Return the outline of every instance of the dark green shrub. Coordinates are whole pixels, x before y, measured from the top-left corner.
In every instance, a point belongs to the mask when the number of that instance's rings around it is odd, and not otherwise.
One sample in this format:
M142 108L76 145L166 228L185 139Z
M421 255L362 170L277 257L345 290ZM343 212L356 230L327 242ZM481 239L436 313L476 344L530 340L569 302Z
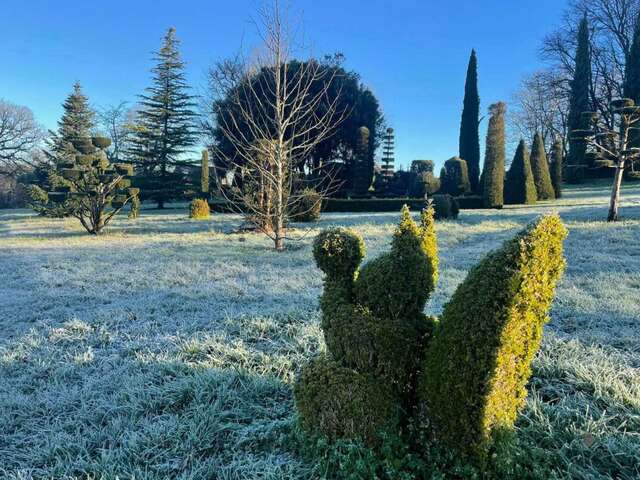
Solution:
M329 198L324 201L323 206L323 211L336 213L353 212L399 212L405 204L413 210L421 210L427 207L427 202L425 199L391 198L352 199L347 199Z
M437 331L426 353L419 393L426 405L427 415L435 430L435 437L462 454L482 463L496 432L512 430L518 411L524 404L526 393L525 386L531 374L531 363L540 345L544 325L548 320L548 312L552 302L556 285L564 270L563 246L566 230L557 215L550 215L543 218L490 254L473 269L444 308Z
M553 187L543 140L540 134L536 133L533 144L531 156L531 167L534 179L538 200L547 200L555 198L555 192Z
M557 138L554 143L552 154L551 173L551 177L555 195L555 198L559 199L562 195L563 172L564 158L564 152L563 141L561 138Z
M459 212L459 206L457 200L449 194L437 194L432 197L432 202L434 210L435 219L439 220L442 219L457 219Z
M464 196L456 197L455 200L458 204L459 210L467 210L480 209L485 208L484 203L484 198L479 195L466 195Z
M534 204L537 200L537 194L530 162L529 152L523 139L521 140L517 149L514 159L506 177L504 191L506 204Z
M445 162L444 166L441 171L440 182L441 183L440 192L444 194L449 194L455 196L462 195L471 191L468 169L466 161L457 157L453 157Z
M296 200L293 206L291 214L291 220L295 222L314 222L319 220L321 215L322 201L323 200L321 195L313 189L309 188L306 188L295 194Z
M440 179L434 176L433 172L426 172L416 173L412 171L410 174L411 176L408 194L411 198L425 198L425 196L431 196L441 189Z
M378 445L382 432L392 432L397 429L400 413L397 397L390 383L379 379L369 373L361 373L325 356L319 356L304 367L294 387L294 392L301 425L306 431L321 435L332 441L339 439L361 440L368 445Z
M209 205L207 201L203 199L195 199L190 202L189 208L189 218L200 220L210 219L210 210Z

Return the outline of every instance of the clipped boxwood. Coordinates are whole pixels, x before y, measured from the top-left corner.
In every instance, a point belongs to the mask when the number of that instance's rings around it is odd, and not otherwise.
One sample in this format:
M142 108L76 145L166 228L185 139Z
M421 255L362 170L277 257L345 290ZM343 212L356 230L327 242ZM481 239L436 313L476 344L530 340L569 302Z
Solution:
M456 219L459 214L459 205L456 199L450 195L446 194L437 194L432 197L435 215L435 219L439 220L442 219Z
M294 395L301 425L305 431L325 436L330 442L339 439L364 441L367 445L379 445L381 433L397 431L399 419L399 410L397 398L391 385L367 373L362 373L346 367L326 356L319 356L306 365L302 370L294 386Z
M526 395L525 386L531 375L531 363L541 343L543 327L548 320L548 312L552 302L556 285L564 270L563 246L566 230L557 215L549 215L530 226L499 249L491 253L472 270L444 308L438 328L425 357L419 393L426 406L426 412L438 440L473 460L483 463L495 434L500 431L512 429L518 412L524 404Z

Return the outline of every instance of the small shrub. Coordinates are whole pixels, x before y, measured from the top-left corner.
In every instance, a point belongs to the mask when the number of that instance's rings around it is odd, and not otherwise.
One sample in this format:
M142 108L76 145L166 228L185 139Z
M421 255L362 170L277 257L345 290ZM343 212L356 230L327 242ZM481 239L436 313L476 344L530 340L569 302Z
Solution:
M552 302L556 285L564 269L562 246L567 232L557 215L551 215L543 218L484 259L471 271L444 308L436 334L427 351L419 391L427 407L427 416L434 426L436 438L473 460L483 463L494 436L501 431L512 429L518 412L524 404L526 396L526 384L531 374L531 362L540 345L543 327L548 320L548 312Z
M456 219L459 214L459 206L457 200L449 194L437 194L432 197L435 217L436 220L445 219Z
M195 199L191 201L189 208L189 218L200 220L210 219L210 210L209 205L207 201L203 199Z
M312 188L306 188L296 195L298 197L293 207L293 211L291 213L291 220L295 222L315 222L320 219L322 206L322 196Z

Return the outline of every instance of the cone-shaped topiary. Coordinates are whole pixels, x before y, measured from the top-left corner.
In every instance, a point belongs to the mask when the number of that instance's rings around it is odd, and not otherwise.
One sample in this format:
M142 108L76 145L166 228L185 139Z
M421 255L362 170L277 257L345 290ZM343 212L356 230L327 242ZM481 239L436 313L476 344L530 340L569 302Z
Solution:
M553 147L551 169L551 177L555 195L555 198L559 199L562 195L563 172L564 156L563 140L561 138L557 138L554 143Z
M532 171L531 169L529 153L524 140L521 140L518 147L512 164L506 176L505 185L505 203L510 204L535 204L537 199L537 194Z
M314 254L317 264L326 275L321 303L322 323L329 359L317 361L304 369L294 390L304 429L372 443L371 431L396 424L396 413L389 417L391 411L408 411L415 402L414 390L415 380L425 346L434 328L434 320L422 314L426 301L433 290L438 276L437 247L432 209L424 210L419 226L412 220L408 208L404 207L401 220L394 234L391 251L369 262L359 272L358 268L364 256L364 243L359 235L344 229L333 229L321 233L314 242ZM318 409L330 408L338 412L358 412L356 417L342 416L338 425L326 426L326 417L339 414L330 412L318 413ZM373 425L355 425L370 418L378 418L379 413L369 411L380 401L384 401L385 417ZM371 399L371 395L380 395L380 399Z
M440 180L441 184L440 191L442 193L458 196L471 191L468 169L466 161L457 157L453 157L445 162L444 166L441 171L441 176Z
M547 200L555 198L555 192L552 183L544 143L540 133L535 133L531 156L531 167L534 179L538 200Z
M512 429L519 409L523 406L526 395L526 384L531 374L531 362L540 345L543 327L548 320L548 312L552 302L556 285L562 274L565 264L562 252L566 230L557 214L543 218L490 254L473 269L446 305L436 333L426 353L419 390L420 397L425 402L427 414L435 430L436 438L473 460L482 462L496 432L502 429Z

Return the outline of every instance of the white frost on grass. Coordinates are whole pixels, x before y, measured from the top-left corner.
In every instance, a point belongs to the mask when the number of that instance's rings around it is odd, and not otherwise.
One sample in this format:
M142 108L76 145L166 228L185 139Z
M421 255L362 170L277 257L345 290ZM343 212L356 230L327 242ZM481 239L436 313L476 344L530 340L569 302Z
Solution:
M0 476L4 478L166 478L277 479L318 477L313 465L289 452L282 440L291 430L294 418L291 385L298 367L323 347L317 308L323 278L313 264L310 244L316 232L331 225L350 226L365 236L369 259L387 248L398 214L329 214L310 230L299 225L302 239L283 255L269 250L270 242L257 234L230 234L241 220L233 215L213 215L210 221L189 221L184 210L145 211L137 222L118 217L105 237L88 237L73 220L43 219L23 210L0 211ZM542 212L558 210L571 231L565 247L569 268L559 288L542 351L535 363L530 398L517 426L532 455L552 458L560 478L640 478L640 187L627 186L623 194L622 223L604 223L608 190L594 186L570 189L561 201L499 211L464 211L458 220L437 223L442 273L438 288L427 309L438 314L468 270L483 256Z

